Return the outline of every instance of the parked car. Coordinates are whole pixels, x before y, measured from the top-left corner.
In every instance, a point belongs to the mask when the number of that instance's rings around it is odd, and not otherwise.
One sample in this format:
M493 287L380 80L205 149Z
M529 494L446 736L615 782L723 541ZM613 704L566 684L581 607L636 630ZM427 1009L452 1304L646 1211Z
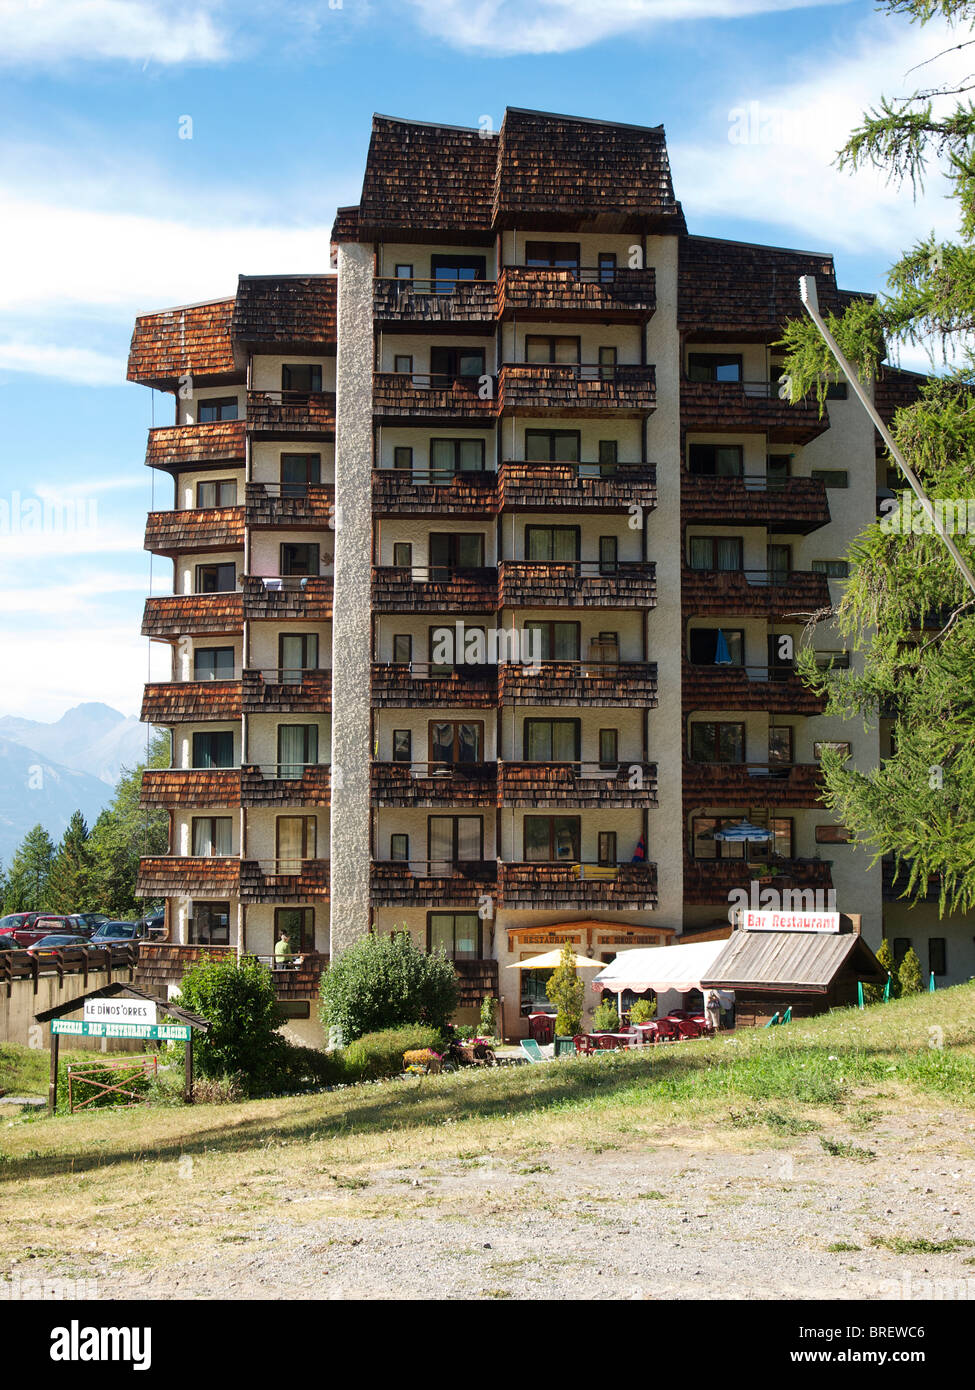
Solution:
M70 920L79 927L83 928L90 932L111 919L105 914L94 912L85 912L81 913L72 914Z
M32 930L36 932L44 932L49 935L56 933L72 934L78 936L87 936L87 932L81 928L74 925L71 917L66 915L52 915L39 916L32 925Z
M136 922L118 921L107 921L98 927L90 939L90 945L94 947L108 947L129 945L145 938L146 933L145 928Z
M19 947L27 947L51 932L49 928L36 929L36 924L39 918L48 918L55 915L49 912L31 911L8 914L0 918L0 935L11 936Z
M146 935L149 939L159 939L165 935L165 908L157 908L139 920L139 925L145 929Z
M88 949L89 945L88 939L76 933L53 933L44 937L27 948L30 954L41 957L53 954L58 951L74 948Z
M0 952L16 951L18 948L16 941L9 935L0 936Z

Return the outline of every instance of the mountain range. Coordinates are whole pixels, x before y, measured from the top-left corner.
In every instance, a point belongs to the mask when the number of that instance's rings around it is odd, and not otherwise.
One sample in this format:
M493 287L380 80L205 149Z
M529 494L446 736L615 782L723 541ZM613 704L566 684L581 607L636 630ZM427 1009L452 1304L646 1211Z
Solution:
M122 766L130 767L146 759L146 727L105 704L92 702L76 706L52 723L11 716L0 717L0 861L8 866L14 851L33 824L41 823L56 842L60 838L73 811L80 808L90 826L110 800Z

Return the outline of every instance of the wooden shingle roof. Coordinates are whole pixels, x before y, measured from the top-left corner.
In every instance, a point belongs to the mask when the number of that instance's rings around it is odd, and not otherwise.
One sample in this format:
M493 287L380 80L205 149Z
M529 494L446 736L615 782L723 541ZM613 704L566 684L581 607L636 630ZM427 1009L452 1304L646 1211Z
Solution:
M855 971L855 978L867 982L882 983L887 976L859 933L837 934L822 932L736 930L701 981L701 987L734 989L783 987L814 992L827 992L839 975Z
M233 297L139 316L136 321L131 341L127 373L128 380L160 389L173 389L173 384L186 375L202 378L230 378L237 374L231 343L231 323L234 301Z
M498 135L473 129L430 124L375 115L368 153L358 217L358 239L386 238L411 228L422 229L428 234L462 233L466 241L490 234Z

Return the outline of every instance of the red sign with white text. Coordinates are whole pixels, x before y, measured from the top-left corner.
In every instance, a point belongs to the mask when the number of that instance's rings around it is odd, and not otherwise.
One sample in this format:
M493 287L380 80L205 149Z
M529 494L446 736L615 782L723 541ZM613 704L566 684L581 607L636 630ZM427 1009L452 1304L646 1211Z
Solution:
M742 910L741 925L745 930L764 931L828 932L837 934L840 929L840 914L836 912L810 913L777 911L760 911Z

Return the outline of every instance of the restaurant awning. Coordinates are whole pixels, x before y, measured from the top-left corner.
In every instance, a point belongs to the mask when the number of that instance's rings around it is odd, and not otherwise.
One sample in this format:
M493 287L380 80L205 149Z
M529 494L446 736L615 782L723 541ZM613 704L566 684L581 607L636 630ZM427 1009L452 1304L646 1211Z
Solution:
M548 969L553 971L560 965L562 957L562 950L556 950L512 964L505 968L512 970L535 969ZM597 968L601 967L601 962L574 954L573 960L577 970L581 968Z
M701 988L701 978L709 973L714 962L728 944L725 939L642 949L632 949L619 953L593 981L593 990L619 992L626 990L641 993L652 990L658 993L673 991L682 993Z

